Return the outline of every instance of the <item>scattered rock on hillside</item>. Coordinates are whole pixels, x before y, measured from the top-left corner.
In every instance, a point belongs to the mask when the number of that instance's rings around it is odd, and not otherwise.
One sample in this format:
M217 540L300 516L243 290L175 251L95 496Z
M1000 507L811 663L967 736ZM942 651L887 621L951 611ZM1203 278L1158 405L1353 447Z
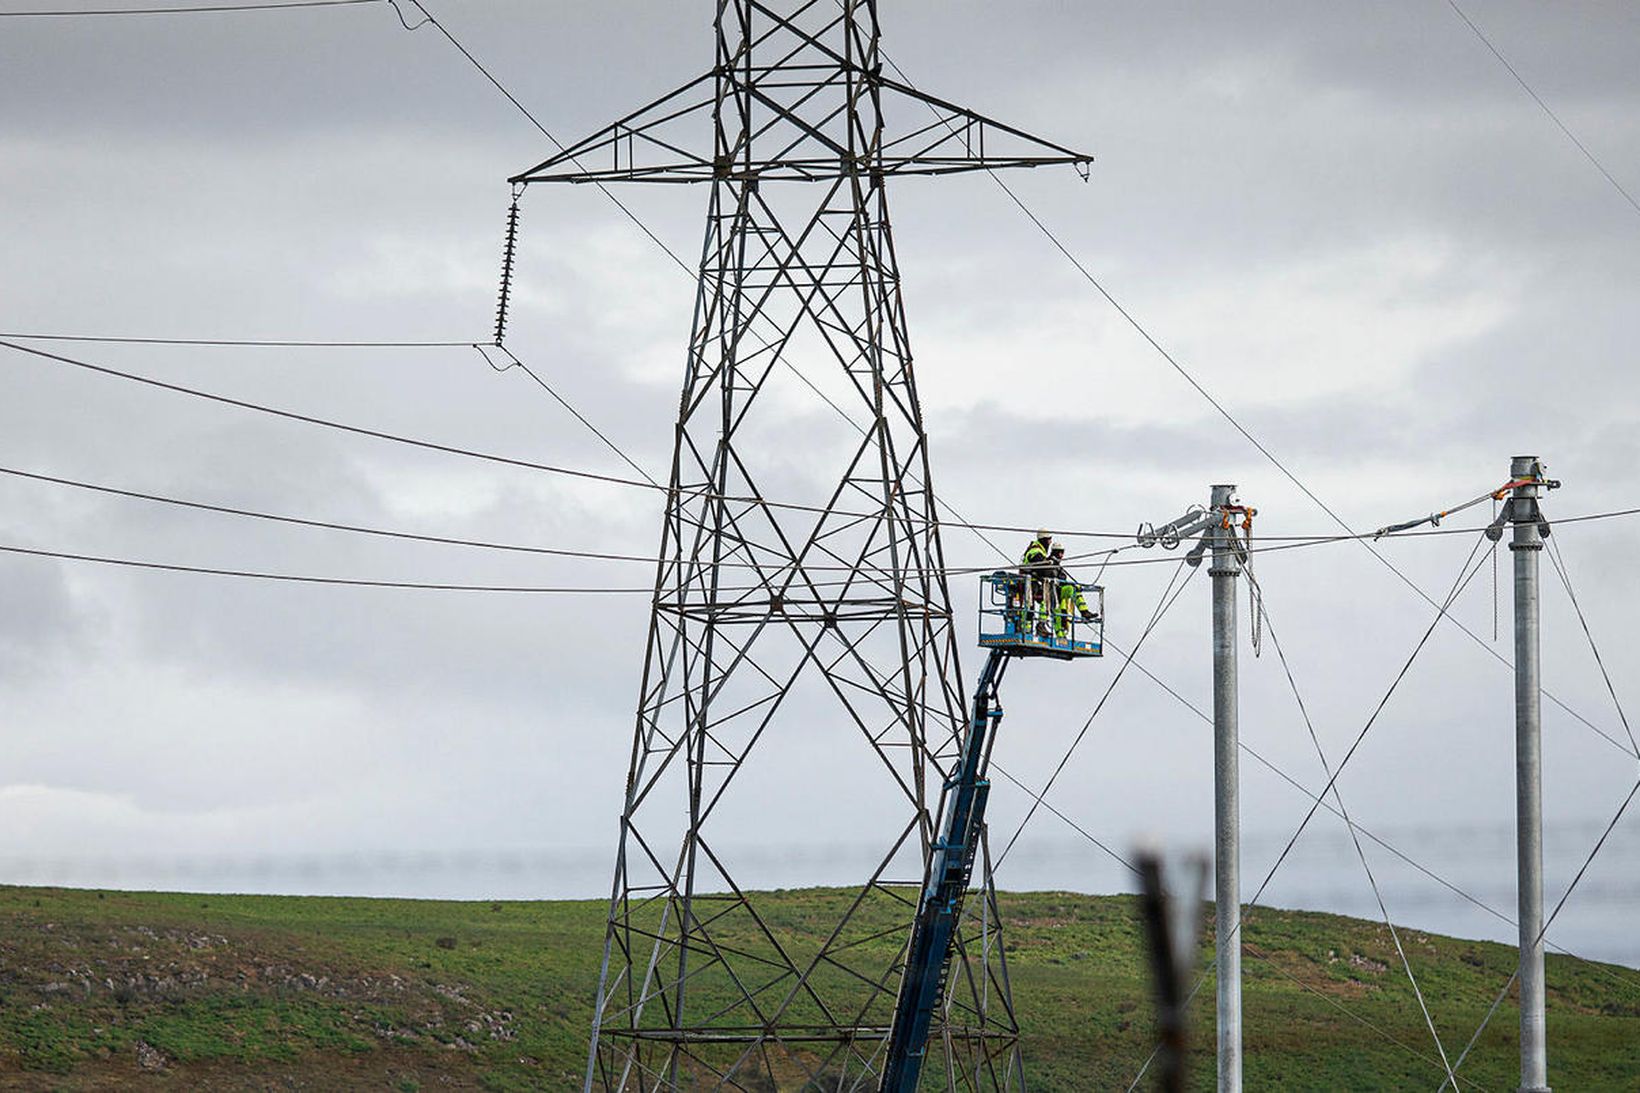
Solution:
M136 1057L139 1068L145 1071L157 1071L165 1069L170 1061L164 1053L142 1040L138 1040L135 1046Z

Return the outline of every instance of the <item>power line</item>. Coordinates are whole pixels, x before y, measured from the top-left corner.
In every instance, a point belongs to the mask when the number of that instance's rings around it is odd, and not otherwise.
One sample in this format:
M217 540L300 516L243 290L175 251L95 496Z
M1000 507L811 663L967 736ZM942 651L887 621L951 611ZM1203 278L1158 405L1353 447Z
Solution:
M0 339L0 347L110 377L272 416L413 447L608 484L663 492L667 489L650 478L636 479L535 461L426 440L311 415L191 387ZM1266 541L1287 540L1280 545L1264 549L1263 554L1298 546L1344 541L1349 537L1333 536L1270 537ZM817 506L753 497L724 497L725 501L801 511L820 511ZM1021 526L964 523L952 526L1024 534L1034 529ZM1130 534L1111 531L1075 531L1060 533L1068 536L1131 539ZM647 473L604 436L605 442L642 474ZM1583 519L1635 514L1640 508L1593 515ZM836 513L845 516L868 518L871 513ZM1130 544L1099 553L1107 554L1132 548ZM1459 533L1471 529L1437 529L1444 533ZM520 363L528 372L545 386L539 375ZM1110 564L1140 564L1137 560Z
M565 145L470 51L454 36L420 0L408 0L424 17L423 23L406 29L414 30L423 25L430 24L498 91L544 136L561 152L567 150ZM603 182L595 182L595 186L607 198L647 237L667 254L670 259L693 278L695 272L618 197Z
M346 578L188 565L0 544L0 552L139 569L318 585L435 591L583 595L626 594L653 594L652 586L602 586L598 587L507 585L404 581L364 578ZM715 590L720 593L746 593L763 591L765 584L736 586L720 586ZM811 588L840 587L855 583L851 580L805 582Z
M177 507L312 528L434 544L595 560L655 563L653 556L613 553L451 537L279 514L128 489L97 483L0 466L0 473L33 481Z
M650 479L633 479L544 463L414 438L301 413L169 382L0 339L1 347L107 376L285 419L418 448L609 484L665 492L671 492ZM718 496L709 490L673 486L681 492L726 502L866 519L875 518L878 514L828 510L820 506L777 501L759 497Z
M1242 436L1284 476L1346 533L1346 538L1357 542L1429 605L1440 607L1426 591L1374 547L1368 536L1358 533L1237 420L1189 371L1185 369L1127 309L1121 305L1003 180L992 173L992 179L1096 290L1144 339L1183 378ZM1607 740L1620 750L1628 752L1619 742L1550 692L1544 689L1543 695L1565 712ZM1513 663L1455 617L1453 623L1478 646L1503 665L1513 668Z
M300 413L198 389L57 354L0 339L0 346L96 373L268 415L424 449L589 480L648 489L656 488L650 482L547 464L413 438Z
M268 10L349 6L383 2L381 0L278 0L267 3L218 4L163 7L84 9L49 9L0 11L0 17L53 17L192 14L259 11Z
M564 587L417 582L354 578L342 578L184 565L23 547L14 545L0 544L0 552L29 556L86 562L129 568L307 584L377 588L497 593L568 594L647 594L653 591L648 587Z
M1640 780L1636 780L1619 806L1539 932L1538 940L1542 939L1549 927L1562 910L1612 833L1640 791ZM1518 960L1516 967L1500 991L1463 1052L1459 1056L1454 1068L1460 1067L1490 1022L1498 1007L1509 992L1519 975L1521 964ZM1452 1083L1456 1089L1455 1078Z
M1238 749L1311 801L1321 800L1323 807L1370 841L1416 871L1434 881L1453 894L1512 928L1517 925L1516 920L1422 864L1385 838L1348 817L1243 740L1238 740ZM1212 726L1211 716L1152 672L1144 665L1133 660L1133 667L1206 724ZM1548 943L1559 952L1597 968L1605 967L1552 941ZM1128 655L1107 638L1105 645L1119 654Z
M1538 932L1536 941L1542 941L1550 927L1563 909L1613 832L1640 791L1640 779L1637 779L1590 850L1571 882ZM1629 729L1629 720L1612 684L1603 659L1571 586L1569 575L1551 538L1549 553L1581 623L1589 648L1605 682L1610 696L1625 729ZM1526 946L1521 946L1523 952L1510 976L1498 993L1487 1012L1455 1063L1454 1070L1462 1066L1519 976ZM1451 1084L1457 1089L1455 1077Z
M1471 566L1480 549L1482 538L1477 536L1475 545L1461 567L1444 603L1438 605L1437 613L1397 675L1319 794L1312 795L1313 804L1247 904L1250 908L1255 906L1318 810L1325 805L1325 795L1336 792L1336 782L1432 635L1449 608L1485 563L1485 558ZM1250 913L1241 917L1236 926L1236 934L1231 937L1215 939L1215 945L1246 944L1240 938L1253 917ZM1188 995L1193 999L1207 979L1209 973L1203 972ZM1140 1073L1129 1088L1135 1090L1154 1056L1154 1051L1141 1068ZM1441 1064L1449 1076L1454 1068L1445 1065L1444 1052ZM1421 1055L1408 1045L1401 1044L1408 1050ZM1459 1055L1458 1066L1463 1061Z
M609 449L653 486L659 489L664 487L622 448L614 442L566 399L534 369L523 361L514 353L498 342L493 348L507 356L509 363L498 368L483 345L472 346L495 372L502 373L516 368L520 370L557 402Z
M1364 851L1359 833L1342 798L1341 792L1335 781L1331 783L1333 798L1350 834L1352 843L1413 991L1427 1028L1433 1039L1442 1064L1451 1079L1453 1068L1397 929L1393 921L1381 889ZM1331 776L1332 770L1279 638L1267 612L1267 600L1248 562L1243 560L1238 564L1255 592L1255 609L1269 633L1296 704L1325 775Z
M1577 616L1593 656L1620 720L1634 749L1636 757L1640 759L1640 747L1623 706L1617 696L1603 657L1594 639L1585 615L1571 584L1568 570L1561 556L1557 539L1551 538L1549 542L1549 557L1560 579Z
M1636 213L1640 213L1640 202L1606 167L1528 82L1482 30L1455 0L1447 0L1447 4L1491 54L1583 156L1620 195Z
M611 484L656 490L665 490L646 470L553 388L536 370L502 347L512 363L497 368L480 344L457 343L477 350L498 373L517 367L548 393L620 458L644 477L642 481L532 461L413 438L289 411L172 383L0 340L0 346L110 376L246 409L383 440L530 469L591 479ZM580 552L471 541L330 524L320 521L240 510L2 468L0 472L159 502L334 529L471 546L593 556ZM1320 535L1261 536L1261 541L1285 545L1263 548L1263 554L1295 545L1319 545L1350 540L1358 536ZM1034 530L1025 526L975 523L959 519L943 522L948 526L977 532L992 531L1024 534ZM1640 507L1558 518L1557 525L1640 515ZM1130 532L1071 530L1056 533L1071 538L1133 539ZM1401 533L1395 538L1472 533L1474 528L1442 528ZM732 501L763 503L773 507L812 509L793 503L747 498L726 498ZM1074 561L1114 552L1104 551L1072 555ZM1114 565L1139 564L1130 561L1108 563ZM994 542L986 543L1006 556ZM851 516L867 516L863 513L844 513Z
M1185 568L1185 562L1182 558L1159 598L1150 618L1134 645L1132 653L1128 655L1079 731L1075 736L1040 791L1031 793L1033 803L995 860L994 869L1001 866L1086 735L1145 641L1189 585L1197 570L1192 569L1181 583L1178 579Z
M1477 535L1475 544L1462 566L1456 579L1444 602L1439 605L1436 614L1377 704L1323 788L1249 902L1255 904L1289 855L1321 804L1324 796L1335 789L1337 781L1385 709L1443 619L1457 622L1447 612L1485 563L1485 557L1474 563L1483 541L1482 537Z
M1268 449L1171 354L1130 311L1125 308L995 171L987 169L987 173L1008 197L1095 290L1144 340L1246 440L1271 464L1342 529L1348 538L1357 541L1404 584L1431 606L1439 606L1428 593L1374 547L1367 536L1360 535ZM1621 743L1545 689L1542 695L1574 718L1627 754ZM1498 662L1513 669L1513 664L1460 621L1452 619L1460 630ZM885 55L884 60L908 86L915 86L899 66Z
M4 466L0 466L0 473L32 481L176 507L298 526L399 540L501 551L566 557L590 560L655 564L659 560L654 556L492 541L415 532L275 513L130 489ZM769 569L770 565L722 560L718 565L729 568ZM809 563L804 569L856 572L855 567ZM953 570L962 573L983 572L978 566Z
M0 338L12 338L36 341L186 346L276 348L475 348L479 344L470 340L434 341L400 340L291 340L223 339L94 335L0 331Z
M642 563L653 566L661 560L654 556L497 541L440 535L283 514L132 489L0 465L0 474L41 483L198 511L339 532L431 544L602 561ZM781 568L778 561L759 563L724 559L716 563L721 567L766 571ZM991 572L996 566L954 566L936 570L947 575L972 575ZM1106 562L1112 566L1173 564L1174 558L1166 556ZM807 571L861 572L858 567L809 562L802 567ZM1290 547L1324 544L1294 543Z

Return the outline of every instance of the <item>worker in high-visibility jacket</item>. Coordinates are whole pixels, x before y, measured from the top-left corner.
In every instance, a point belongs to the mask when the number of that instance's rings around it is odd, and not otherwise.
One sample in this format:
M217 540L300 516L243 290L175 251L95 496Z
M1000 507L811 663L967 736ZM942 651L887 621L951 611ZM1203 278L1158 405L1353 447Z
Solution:
M1053 618L1053 632L1055 637L1063 639L1069 636L1072 613L1077 612L1084 623L1092 623L1096 617L1087 604L1079 583L1073 580L1064 567L1065 549L1062 543L1054 542L1050 546L1049 559L1050 571L1056 584L1056 607Z
M1051 580L1051 551L1053 536L1051 530L1039 529L1035 537L1027 546L1021 560L1020 569L1025 586L1020 605L1020 629L1027 634L1034 632L1041 637L1047 637L1051 631L1046 618Z

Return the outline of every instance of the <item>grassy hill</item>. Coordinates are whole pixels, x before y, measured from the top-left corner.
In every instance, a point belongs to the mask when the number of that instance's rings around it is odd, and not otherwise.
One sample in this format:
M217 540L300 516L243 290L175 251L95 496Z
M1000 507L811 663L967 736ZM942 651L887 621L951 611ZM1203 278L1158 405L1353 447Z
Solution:
M508 903L167 894L0 888L0 1089L173 1088L579 1089L605 908L594 902ZM1332 915L1258 910L1247 928L1245 1009L1249 1089L1435 1089L1444 1073L1384 926ZM1079 1091L1126 1088L1152 1047L1147 979L1132 899L1031 892L1001 897L1032 1089ZM1548 970L1552 1084L1559 1090L1640 1090L1640 971L1550 956ZM1448 1052L1460 1051L1515 963L1507 946L1402 932ZM1516 1014L1506 1001L1463 1070L1465 1089L1514 1089ZM815 906L839 895L812 889L767 896L771 924L798 933ZM1199 996L1200 1041L1211 1041L1211 986ZM1211 1056L1198 1057L1197 1084L1211 1089Z

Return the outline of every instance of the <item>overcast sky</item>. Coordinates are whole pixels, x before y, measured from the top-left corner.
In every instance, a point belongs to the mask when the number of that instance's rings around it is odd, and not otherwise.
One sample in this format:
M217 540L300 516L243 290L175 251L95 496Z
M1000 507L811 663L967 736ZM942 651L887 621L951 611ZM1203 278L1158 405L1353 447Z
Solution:
M1155 337L1342 518L1365 530L1465 500L1505 480L1511 453L1540 453L1562 480L1551 516L1638 506L1640 218L1441 0L1376 4L883 3L884 48L921 87L1096 155L1089 182L1064 169L1011 178L1020 196ZM0 556L0 856L13 880L483 897L593 896L606 891L647 623L645 595L572 597L308 587ZM539 133L430 26L408 33L385 3L336 8L172 17L5 19L0 49L0 320L4 331L236 339L489 340L509 177L551 152ZM1238 482L1265 535L1328 533L1329 519L1165 364L986 177L898 182L894 218L938 490L972 521L1116 530L1173 517L1219 481ZM343 435L132 385L1 348L0 466L241 507L447 536L645 554L658 542L657 497ZM660 476L667 463L694 284L596 190L540 187L527 195L510 346L638 462ZM1476 642L1443 624L1338 783L1355 818L1444 877L1513 914L1511 675ZM268 350L30 343L71 356L388 432L616 474L629 469L519 372L495 373L471 349ZM390 580L643 587L652 569L377 540L155 506L0 475L0 544L195 565ZM576 138L709 67L710 3L428 3L560 139ZM1385 692L1434 612L1363 547L1345 544L1267 555L1256 567L1321 743L1336 763ZM1184 703L1129 671L1059 779L1052 803L1118 850L1151 831L1182 848L1211 842L1211 731ZM1471 1L1465 8L1620 183L1640 192L1640 8ZM747 792L735 846L750 885L852 882L878 839L840 761L801 730L768 740L767 776ZM1557 898L1637 775L1637 761L1557 707L1544 707L1550 902ZM1033 786L1047 778L1119 666L1114 659L1016 668L996 763ZM1555 534L1621 699L1640 665L1634 519L1566 525ZM1551 934L1573 950L1634 961L1640 819L1629 815ZM1269 644L1243 660L1242 739L1305 786L1326 780ZM1038 814L997 878L1005 887L1122 890L1125 871L1051 815ZM1370 893L1339 822L1323 815L1269 890L1274 901L1371 913ZM1545 565L1545 684L1570 707L1628 745L1568 600ZM1139 661L1191 704L1210 704L1207 579L1201 577L1148 640ZM1244 757L1245 874L1261 879L1310 801ZM1510 930L1374 849L1396 915L1435 928L1505 938ZM623 189L635 213L680 254L697 252L705 189ZM1107 570L1110 638L1128 647L1173 571L1158 565ZM1457 535L1384 543L1382 554L1439 597L1474 543ZM1491 646L1494 583L1485 566L1454 612ZM800 435L827 410L795 399L769 403L762 436ZM969 532L947 532L951 563L988 566L997 557ZM1027 798L999 778L992 831L1012 833ZM1508 552L1499 557L1500 654L1510 654ZM956 582L964 643L975 595Z

